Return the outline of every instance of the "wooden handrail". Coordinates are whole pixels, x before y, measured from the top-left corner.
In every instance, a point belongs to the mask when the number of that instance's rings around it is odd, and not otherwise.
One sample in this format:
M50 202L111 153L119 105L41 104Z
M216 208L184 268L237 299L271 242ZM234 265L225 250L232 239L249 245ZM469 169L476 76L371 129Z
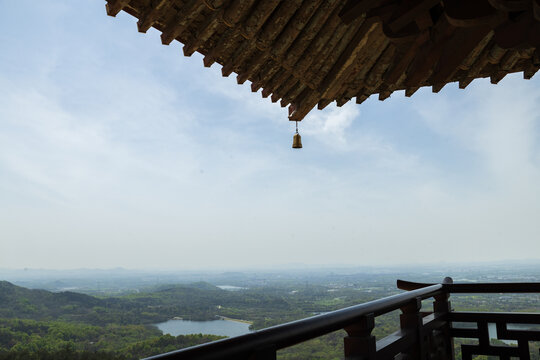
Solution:
M501 322L506 322L514 324L540 324L540 313L522 312L497 312L493 313L485 312L476 312L470 311L466 312L462 311L451 311L449 318L450 321L463 322L474 322L481 321L494 323Z
M533 282L531 283L443 283L444 290L450 293L540 293L540 282ZM397 280L397 288L404 290L416 290L434 285L435 284L413 282L401 280Z

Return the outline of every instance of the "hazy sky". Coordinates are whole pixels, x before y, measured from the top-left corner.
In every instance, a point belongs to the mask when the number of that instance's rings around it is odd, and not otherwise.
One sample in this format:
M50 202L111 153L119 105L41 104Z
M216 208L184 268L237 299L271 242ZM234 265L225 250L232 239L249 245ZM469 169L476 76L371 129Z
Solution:
M474 81L465 91L448 84L438 95L421 88L411 99L398 92L382 103L374 96L361 105L350 103L340 109L331 104L324 112L313 111L300 125L304 149L291 150L294 123L287 121L287 110L250 91L249 82L239 87L234 76L222 78L220 65L204 68L199 53L185 59L179 43L162 46L156 29L144 34L137 33L136 19L122 12L115 18L106 16L104 0L0 1L0 204L0 268L106 268L110 267L204 269L293 264L387 265L391 264L518 259L540 259L540 74L526 82L521 73L508 76L495 86L485 79Z

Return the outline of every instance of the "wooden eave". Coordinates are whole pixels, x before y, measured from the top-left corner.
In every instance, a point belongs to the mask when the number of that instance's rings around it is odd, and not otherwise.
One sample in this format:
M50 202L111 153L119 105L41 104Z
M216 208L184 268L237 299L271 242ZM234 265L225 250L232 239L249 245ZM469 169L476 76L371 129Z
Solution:
M320 110L335 100L339 107L355 97L359 104L375 93L382 101L398 90L405 90L405 96L411 96L419 87L430 86L436 93L449 82L458 82L460 88L465 88L473 79L490 77L492 83L498 83L507 73L522 72L525 79L529 79L540 69L540 0L249 0L107 0L107 13L115 17L122 9L137 18L138 31L145 32L152 26L161 32L162 43L167 45L176 40L182 43L184 55L190 56L196 51L204 55L204 66L208 67L215 63L221 64L223 77L236 73L239 85L249 79L253 92L262 89L262 96L289 107L289 119L300 121L317 105Z

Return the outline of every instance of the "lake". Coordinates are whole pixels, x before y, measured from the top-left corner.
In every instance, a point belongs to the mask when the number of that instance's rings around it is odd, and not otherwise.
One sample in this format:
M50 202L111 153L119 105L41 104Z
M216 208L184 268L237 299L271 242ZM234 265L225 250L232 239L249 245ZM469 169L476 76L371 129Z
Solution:
M208 334L232 337L242 335L250 332L249 328L250 324L235 321L227 320L198 321L180 320L169 320L165 322L156 324L154 325L165 334L169 334L173 336L192 334Z
M232 291L236 291L248 289L246 287L242 287L229 285L217 285L217 287L223 290Z

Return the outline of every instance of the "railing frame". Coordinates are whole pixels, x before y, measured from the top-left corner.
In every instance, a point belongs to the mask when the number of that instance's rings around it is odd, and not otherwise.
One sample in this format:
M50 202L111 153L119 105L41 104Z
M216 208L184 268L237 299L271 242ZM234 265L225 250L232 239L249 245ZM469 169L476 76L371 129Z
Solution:
M449 297L451 293L499 293L503 292L522 293L540 293L540 283L453 284L451 278L446 278L442 284L426 284L409 282L398 280L397 287L407 292L304 319L275 326L240 336L221 340L150 357L146 360L157 359L204 360L276 360L276 351L343 329L347 332L344 342L345 360L388 360L396 358L426 360L454 360L453 338L463 334L480 339L480 345L462 347L465 360L470 359L469 354L495 353L498 348L486 344L485 335L482 330L467 333L452 327L452 321L469 317L473 322L486 323L474 316L485 316L493 313L457 313L452 311ZM375 317L397 310L401 309L400 322L400 330L378 341L371 334L375 324ZM520 336L519 340L518 352L514 351L508 356L518 356L527 360L525 342L536 338L536 332L525 331L526 335L513 331L512 336ZM434 297L433 312L421 312L422 300ZM502 350L501 360L506 359L506 350ZM507 317L515 321L516 317Z
M540 341L540 331L524 330L514 330L508 329L508 324L540 324L540 313L498 312L467 312L449 311L448 321L449 331L448 335L452 342L454 338L465 338L478 340L478 345L461 344L462 360L471 360L473 355L486 355L497 356L502 360L508 360L512 357L517 357L523 360L530 360L529 341ZM540 293L540 283L476 283L454 284L450 281L443 283L446 294L455 293ZM496 324L497 340L513 340L517 341L517 346L492 345L488 327L490 323ZM398 280L398 287L405 290L415 290L431 284L414 283ZM463 328L454 323L473 323L476 328Z

